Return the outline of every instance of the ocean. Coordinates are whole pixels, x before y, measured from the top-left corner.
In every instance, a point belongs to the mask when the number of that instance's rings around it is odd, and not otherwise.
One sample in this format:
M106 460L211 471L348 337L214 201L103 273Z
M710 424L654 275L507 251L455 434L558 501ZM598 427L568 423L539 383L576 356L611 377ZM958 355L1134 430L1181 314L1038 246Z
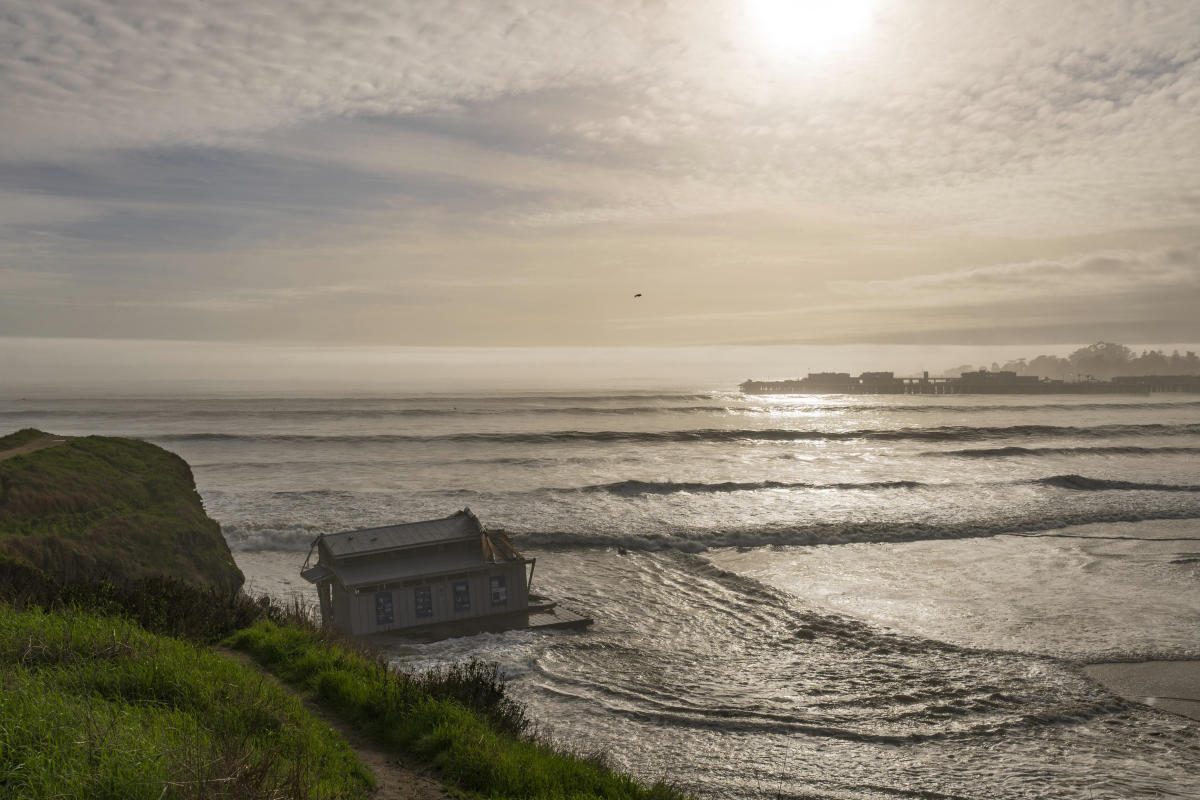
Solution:
M395 663L413 668L473 657L499 661L544 734L649 780L663 779L710 798L1200 798L1200 724L1115 697L1080 673L1080 664L1106 660L1200 658L1200 399L1193 395L1111 396L748 396L726 391L313 398L215 396L202 398L8 399L0 400L0 431L31 426L67 435L106 434L147 438L190 462L206 509L221 525L253 591L316 600L297 573L317 533L440 517L467 506L537 561L532 588L596 618L586 633L517 631L394 647Z

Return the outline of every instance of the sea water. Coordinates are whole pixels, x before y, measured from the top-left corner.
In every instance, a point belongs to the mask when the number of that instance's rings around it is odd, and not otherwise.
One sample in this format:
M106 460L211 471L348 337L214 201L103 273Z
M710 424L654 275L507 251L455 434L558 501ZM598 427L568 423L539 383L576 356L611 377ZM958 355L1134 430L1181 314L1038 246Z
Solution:
M515 631L394 647L395 663L414 668L475 656L500 662L544 733L643 777L720 798L1077 798L1200 797L1200 724L1116 698L1082 675L1078 665L1093 660L1200 657L1200 399L1193 395L1111 396L744 396L726 392L322 398L10 399L0 402L0 427L144 437L188 459L208 511L220 524L253 590L316 599L297 573L317 533L440 517L467 506L537 561L532 587L597 619L587 633Z

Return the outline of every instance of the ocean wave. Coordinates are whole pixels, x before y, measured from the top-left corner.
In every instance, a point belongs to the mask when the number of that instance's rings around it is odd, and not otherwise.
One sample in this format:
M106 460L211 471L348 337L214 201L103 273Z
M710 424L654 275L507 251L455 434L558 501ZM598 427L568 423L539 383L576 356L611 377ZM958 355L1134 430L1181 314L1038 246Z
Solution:
M657 533L632 532L611 534L581 531L509 531L518 547L552 550L587 550L617 548L645 551L677 551L681 553L702 553L715 548L834 545L854 543L881 543L978 538L1001 535L1034 536L1072 534L1058 530L1101 523L1131 523L1159 520L1200 519L1200 508L1163 508L1142 510L1112 511L1082 509L1054 514L998 519L982 519L960 523L876 521L848 522L827 522L796 525L779 524L725 529L687 529ZM231 548L238 551L307 549L317 534L346 529L337 525L278 520L274 521L223 523L221 528ZM1108 536L1077 534L1082 538L1101 539ZM1196 537L1179 537L1179 541L1197 541Z
M1077 491L1105 491L1118 490L1141 491L1193 492L1200 492L1200 486L1154 483L1146 483L1092 478L1076 474L1065 474L1036 479L1030 483Z
M951 482L931 483L912 480L891 480L819 483L766 480L746 482L659 481L632 479L574 487L547 487L530 490L481 490L465 487L430 489L427 493L441 496L514 496L560 494L604 494L626 498L679 494L726 494L772 490L799 491L863 491L960 489L964 487L1041 486L1077 491L1129 491L1200 492L1200 485L1135 482L1092 477L1075 474L1062 474L1033 479L974 484ZM300 501L337 499L343 501L389 494L390 490L369 491L325 488L321 489L281 490L266 492L271 498ZM232 493L210 488L207 493L214 498ZM247 495L243 489L231 494Z
M933 457L946 456L972 458L997 458L1021 456L1089 455L1137 455L1200 454L1200 447L1190 446L1159 446L1155 447L1137 446L1050 447L1033 448L1013 446L1009 447L927 451L919 455Z
M725 493L779 489L876 490L881 489L910 489L923 487L927 484L909 480L818 484L799 482L764 481L750 482L668 482L633 480L624 481L585 486L574 489L556 489L547 491L567 491L604 493L623 496L660 495L679 493L701 494L706 493Z
M519 402L586 401L612 402L713 400L715 404L605 406L601 405L475 405L459 407L451 405L395 406L398 401L379 400L386 406L342 404L327 408L297 407L294 403L265 405L270 401L235 401L215 407L174 407L133 405L122 408L81 408L30 407L0 410L0 419L14 418L73 419L77 418L145 420L148 416L175 420L238 419L301 420L310 421L461 417L692 415L752 415L784 412L807 413L875 413L958 414L982 412L1157 410L1200 408L1200 401L1165 402L1002 405L903 405L869 404L743 405L716 403L719 398L703 395L617 395L607 397L510 398ZM480 403L479 398L442 398L444 403Z
M327 524L309 523L290 520L286 522L257 522L221 523L222 533L232 551L251 551L278 550L297 551L308 548L320 534L332 532L341 529Z
M222 409L204 409L192 408L167 411L134 407L118 410L76 409L46 409L0 410L0 418L90 418L143 420L147 417L168 417L174 420L203 419L257 419L318 421L337 420L384 420L393 418L531 416L547 415L570 416L621 416L630 415L724 413L741 410L721 405L655 406L606 406L469 407L364 408L344 407L326 409L296 408L255 408L233 407Z
M912 480L895 480L823 483L791 482L769 480L752 482L689 482L624 480L615 482L585 486L573 489L547 489L541 491L560 492L594 492L626 497L683 493L696 494L748 492L767 490L819 490L870 491L874 490L960 488L960 483L929 483ZM1012 485L1041 485L1080 491L1109 491L1113 490L1144 491L1200 492L1200 486L1156 483L1144 483L1096 478L1073 474L1064 474L1029 480L1015 481Z
M712 392L625 392L613 394L521 394L508 395L502 394L490 395L437 395L427 399L439 401L487 402L566 402L583 403L606 402L630 402L660 400L692 401L717 399L728 393ZM395 398L380 397L375 399L381 401L394 401ZM338 398L328 398L334 402Z
M730 407L730 411L750 411L764 413L783 411L800 412L869 412L938 413L1015 412L1057 410L1072 412L1079 411L1163 410L1200 408L1200 401L1177 401L1171 402L1102 403L1059 403L970 405L966 404L926 404L904 405L840 403L836 404L772 405L759 405L748 407Z
M795 491L867 491L920 490L933 491L949 489L960 490L969 484L950 482L932 483L910 480L816 483L766 480L749 482L658 481L630 479L619 481L575 487L552 487L515 491L481 490L464 487L432 489L427 493L444 497L513 496L537 495L604 494L622 498L631 498L680 494L725 494L774 490ZM978 488L1008 486L1043 486L1074 491L1147 491L1200 493L1200 485L1147 483L1089 477L1076 474L1061 474L1041 478L969 485ZM368 491L326 488L322 489L278 490L265 493L274 499L300 502L338 500L343 502L389 494L388 490ZM218 497L231 493L211 488L206 494ZM235 494L243 496L248 493L239 489Z
M266 441L300 443L346 443L351 444L421 442L524 444L543 444L581 442L592 443L725 443L743 441L832 441L867 440L966 441L980 439L1049 437L1095 438L1184 435L1200 435L1200 424L1113 424L1084 427L1047 425L910 427L893 429L864 429L833 431L806 429L703 429L656 431L587 431L573 430L538 432L469 432L431 435L407 434L320 435L312 434L250 434L203 432L147 436L148 440L160 442L227 441Z
M383 467L392 468L395 464L395 458L386 455L372 460L315 459L306 460L238 461L207 461L197 460L189 462L194 469L217 470L232 470L241 469L258 470L267 469L277 471L290 468L319 469L343 469L347 467L359 467L373 469ZM539 466L589 463L597 459L586 456L560 457L554 456L500 456L476 458L412 459L407 463L423 466L501 465L512 466Z
M1021 699L994 692L993 697L973 695L946 699L932 697L903 714L893 709L906 706L901 695L882 693L874 705L856 696L840 714L823 714L821 704L811 707L808 714L760 712L740 707L713 705L702 708L653 704L643 708L619 703L605 704L606 713L657 726L668 725L677 728L774 735L815 737L898 746L959 739L974 740L1020 730L1041 730L1057 724L1072 725L1130 710L1133 706L1122 698L1097 694L1091 698L1060 698L1062 708L1020 714ZM564 687L547 685L540 688L570 702L582 699ZM921 791L918 797L931 799L965 800L962 796Z
M1129 523L1158 520L1183 519L1200 519L1200 507L1119 511L1077 510L1048 515L971 521L958 524L882 521L813 523L802 525L775 525L719 530L690 530L671 533L630 533L613 535L583 532L510 532L518 546L543 548L550 550L580 550L621 547L631 550L655 551L674 550L693 554L724 547L754 548L776 546L804 546L978 538L1008 534L1025 535L1084 525L1103 523Z

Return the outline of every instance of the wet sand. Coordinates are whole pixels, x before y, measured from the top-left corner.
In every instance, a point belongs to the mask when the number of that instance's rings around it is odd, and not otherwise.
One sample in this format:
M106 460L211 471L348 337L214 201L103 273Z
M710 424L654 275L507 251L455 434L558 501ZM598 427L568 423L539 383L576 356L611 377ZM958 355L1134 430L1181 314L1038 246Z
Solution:
M1161 710L1200 721L1200 661L1146 661L1148 662L1090 664L1084 667L1084 672L1102 684L1111 691L1127 699L1149 705Z

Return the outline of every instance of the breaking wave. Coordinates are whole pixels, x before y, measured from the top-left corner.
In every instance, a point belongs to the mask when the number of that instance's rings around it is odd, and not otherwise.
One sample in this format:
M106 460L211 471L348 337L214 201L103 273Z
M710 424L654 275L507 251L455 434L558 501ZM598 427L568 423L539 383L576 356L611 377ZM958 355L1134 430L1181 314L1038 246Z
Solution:
M259 522L225 523L221 525L222 532L231 550L238 551L281 550L294 550L307 549L319 534L331 532L340 528L326 524L308 523L296 521L278 522Z
M192 467L199 469L247 470L297 468L343 469L348 467L377 468L394 464L394 459L383 456L372 460L349 460L330 458L311 460L239 461L205 461L197 459L190 462ZM518 466L546 466L588 463L596 459L588 456L498 456L494 457L472 457L413 459L412 463L434 466L491 465Z
M841 483L819 484L799 482L764 481L752 482L719 482L715 483L693 482L664 482L633 480L586 486L571 490L553 490L559 491L600 492L620 496L630 496L684 493L722 493L776 489L823 489L846 490L910 489L927 486L921 482L904 480L855 483Z
M655 481L631 479L576 487L556 487L522 491L500 492L459 487L431 490L431 494L442 496L502 496L593 493L625 498L678 494L726 494L772 490L797 491L852 491L927 490L961 489L968 484L948 482L935 483L907 480L819 483L778 481L769 480L748 482ZM983 487L1033 485L1076 491L1147 491L1200 493L1200 485L1147 483L1096 478L1074 474L1064 474L1039 478L977 485ZM272 498L295 502L335 500L345 502L387 495L389 490L305 489L301 490L279 490L266 493ZM209 490L209 497L223 497L227 492Z
M730 547L753 548L775 546L800 546L977 538L1009 534L1024 535L1099 523L1125 523L1177 519L1200 519L1200 508L1177 508L1102 512L1083 510L999 520L977 520L959 524L882 521L820 523L786 526L765 526L723 530L689 530L676 533L636 533L609 535L580 532L538 532L514 533L514 540L519 546L569 550L620 547L632 550L658 551L669 550L697 553L714 548Z
M1193 492L1200 492L1200 485L1185 485L1154 483L1146 483L1092 478L1075 474L1066 474L1037 479L1031 483L1078 491L1100 491L1121 490L1144 491Z
M1133 446L1061 447L1044 447L1034 448L1011 446L1012 447L929 451L921 453L922 456L948 456L970 458L1000 458L1014 456L1099 455L1126 455L1145 456L1176 454L1200 454L1200 447L1188 446L1163 446L1155 447Z
M772 481L742 482L686 482L625 480L617 482L585 486L574 489L555 489L547 491L569 491L605 493L620 496L662 495L680 493L699 494L770 490L828 490L861 491L903 489L932 489L961 486L961 484L930 483L908 480L861 482L816 483ZM1200 492L1200 485L1185 485L1136 482L1093 478L1075 474L1064 474L1018 482L1014 485L1041 485L1078 491L1108 491L1115 490L1140 491Z
M723 529L682 529L651 533L609 533L574 531L509 531L518 547L534 547L549 550L586 550L622 547L631 550L701 553L714 548L756 548L776 546L805 546L979 538L1001 535L1070 535L1053 533L1060 529L1100 523L1129 523L1158 520L1200 519L1200 508L1163 508L1125 511L1081 510L998 519L983 519L960 523L887 521L825 522L794 525L769 525ZM222 524L222 530L231 548L238 551L306 549L317 534L344 529L338 525L266 520L257 522ZM1187 541L1200 541L1200 537L1182 537ZM1104 536L1085 536L1100 539Z

